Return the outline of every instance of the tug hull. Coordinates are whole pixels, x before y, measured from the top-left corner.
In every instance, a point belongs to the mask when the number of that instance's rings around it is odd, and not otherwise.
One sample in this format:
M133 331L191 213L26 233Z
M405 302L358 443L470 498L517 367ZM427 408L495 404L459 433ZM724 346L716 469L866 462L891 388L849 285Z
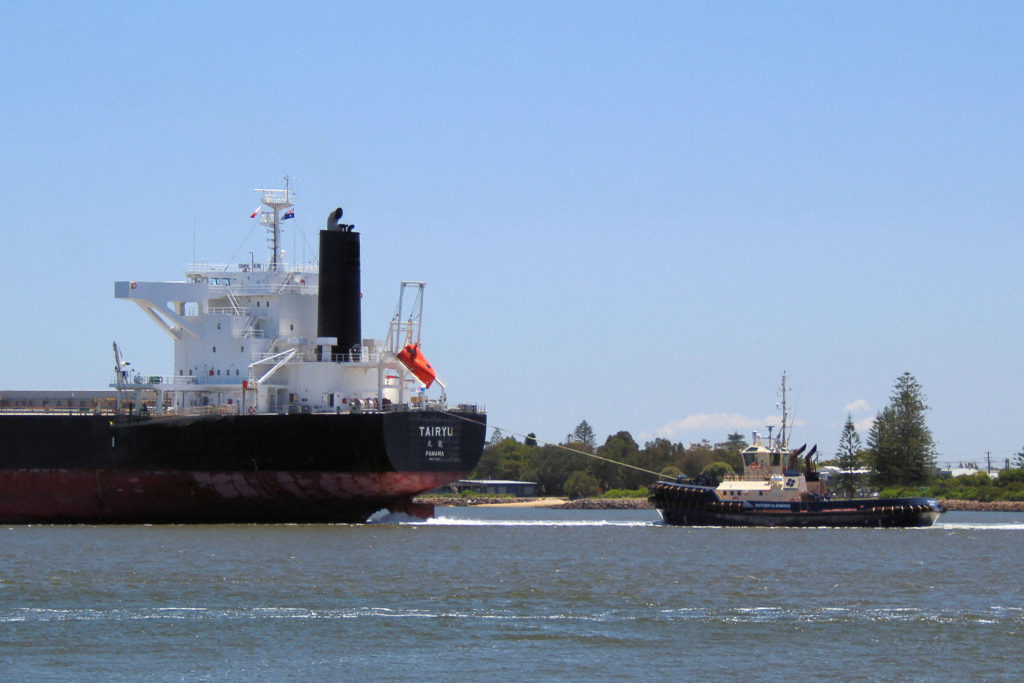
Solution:
M753 526L778 527L931 527L943 511L935 499L927 498L824 500L789 502L745 500L723 500L714 487L664 482L660 482L651 486L651 500L667 524L683 526Z

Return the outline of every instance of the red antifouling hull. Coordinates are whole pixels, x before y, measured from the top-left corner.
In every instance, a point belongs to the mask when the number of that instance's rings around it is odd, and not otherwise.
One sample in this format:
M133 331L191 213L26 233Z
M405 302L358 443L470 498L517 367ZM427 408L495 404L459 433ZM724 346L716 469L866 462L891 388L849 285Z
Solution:
M381 509L427 517L433 513L431 505L412 504L411 497L466 476L464 471L366 473L294 471L144 471L0 469L0 523L259 523L274 522L359 523Z

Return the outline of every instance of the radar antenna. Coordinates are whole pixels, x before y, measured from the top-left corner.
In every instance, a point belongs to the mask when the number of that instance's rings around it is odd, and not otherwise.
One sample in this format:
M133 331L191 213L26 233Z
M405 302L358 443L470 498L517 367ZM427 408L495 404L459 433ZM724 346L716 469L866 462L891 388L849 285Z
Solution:
M280 231L281 211L294 205L292 201L293 196L290 190L290 178L285 175L285 189L254 188L254 191L261 193L261 204L271 210L262 212L260 216L260 222L267 227L267 247L271 251L270 270L277 271L281 262L281 244Z

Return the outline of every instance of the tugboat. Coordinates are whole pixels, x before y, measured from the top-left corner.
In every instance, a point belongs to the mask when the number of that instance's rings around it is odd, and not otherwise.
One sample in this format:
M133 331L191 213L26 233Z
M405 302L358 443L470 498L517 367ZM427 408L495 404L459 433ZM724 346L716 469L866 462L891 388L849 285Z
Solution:
M360 235L352 225L338 223L344 212L336 208L319 234L318 264L285 265L280 240L282 222L295 216L288 182L284 190L258 188L262 206L251 214L266 226L270 261L225 265L193 264L183 282L117 281L114 298L135 303L174 340L172 376L135 373L114 344L115 395L88 408L60 411L31 408L0 400L0 523L217 523L364 522L382 509L428 518L434 507L413 501L416 495L467 476L482 455L487 415L476 405L447 406L446 386L422 353L421 332L424 282L402 282L386 340L364 339L361 331ZM440 396L426 393L435 384Z
M830 500L814 464L815 446L804 455L806 445L790 451L787 442L786 384L783 375L782 390L782 425L777 436L773 438L771 426L766 440L755 432L752 445L742 451L743 473L725 475L720 483L706 474L691 480L681 476L675 482L659 481L649 487L651 500L666 524L695 526L842 527L925 527L933 525L943 510L935 498L855 499ZM802 454L804 469L798 468Z

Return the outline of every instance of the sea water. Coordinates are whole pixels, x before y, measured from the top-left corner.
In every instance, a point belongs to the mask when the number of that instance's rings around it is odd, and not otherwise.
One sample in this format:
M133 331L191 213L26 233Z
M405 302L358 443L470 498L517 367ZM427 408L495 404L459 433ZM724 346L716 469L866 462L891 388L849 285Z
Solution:
M0 528L0 663L6 680L52 679L133 680L316 679L337 680L578 680L706 678L754 679L830 677L845 680L948 680L974 678L1017 680L1024 662L1024 514L950 512L929 529L767 529L670 527L659 524L655 511L569 511L534 509L439 508L437 518L423 523L352 525L192 526L16 526Z

